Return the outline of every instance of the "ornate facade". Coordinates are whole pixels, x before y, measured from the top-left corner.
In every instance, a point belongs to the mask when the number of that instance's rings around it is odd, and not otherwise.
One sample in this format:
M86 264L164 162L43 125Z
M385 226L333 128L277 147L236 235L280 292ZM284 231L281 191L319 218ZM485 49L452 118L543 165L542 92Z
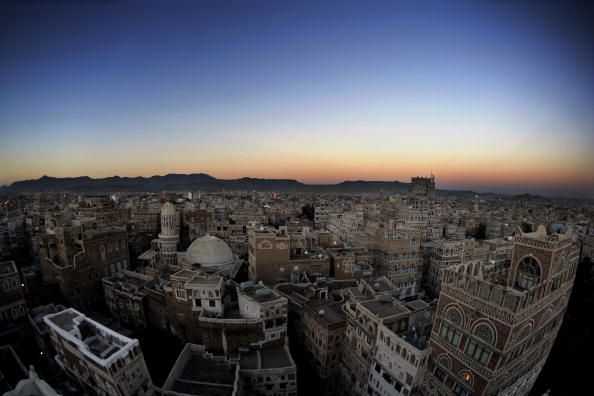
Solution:
M511 266L489 271L488 275L481 271L476 274L447 270L443 282L431 337L432 354L424 384L424 393L428 395L525 395L529 393L539 373L547 358L561 324L573 285L580 252L573 243L571 233L561 234L548 234L541 225L536 232L527 234L518 229L515 234Z

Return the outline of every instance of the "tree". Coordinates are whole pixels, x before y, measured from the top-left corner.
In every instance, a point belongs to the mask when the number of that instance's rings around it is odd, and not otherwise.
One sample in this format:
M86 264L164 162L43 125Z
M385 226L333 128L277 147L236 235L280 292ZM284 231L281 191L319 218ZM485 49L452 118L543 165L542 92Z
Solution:
M309 203L307 204L301 208L301 212L302 210L300 217L309 219L311 221L315 220L314 219L314 212L315 214L314 207L310 204Z

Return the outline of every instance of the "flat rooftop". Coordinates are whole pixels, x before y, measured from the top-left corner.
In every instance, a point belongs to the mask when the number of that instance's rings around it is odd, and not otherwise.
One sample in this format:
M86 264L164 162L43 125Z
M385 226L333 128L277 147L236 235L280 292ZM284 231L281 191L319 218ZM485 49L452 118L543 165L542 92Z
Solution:
M314 314L319 317L326 322L331 325L343 322L346 322L346 314L342 312L339 305L332 304L325 300L315 300L306 304L315 312ZM323 310L323 314L319 313Z
M265 286L256 285L252 287L242 289L241 287L237 289L238 293L258 302L271 301L278 300L284 297L280 296L274 291L272 289Z
M58 313L54 315L49 317L49 321L50 321L60 328L68 332L72 330L76 325L74 319L79 317L80 315L76 313L72 312L68 310L63 311Z
M406 308L398 303L394 301L388 301L373 300L369 301L360 303L363 306L375 315L381 318L384 318L401 314L409 313L410 311Z
M186 270L188 269L183 269L174 273L169 277L174 278L176 278L188 281L197 274L196 271Z
M411 309L413 311L418 311L426 309L430 307L430 305L424 301L422 300L416 300L405 303L406 307Z
M138 345L138 341L129 338L110 329L93 320L88 318L83 314L71 308L69 308L55 314L45 315L44 322L63 338L76 345L79 351L101 365L108 366L114 361L116 355L121 357L125 356L132 347ZM120 350L123 354L119 354Z
M258 351L249 351L251 352L241 354L240 363L240 365L242 369L253 370L258 369Z
M191 279L188 283L188 284L195 285L217 285L221 281L221 277L211 277L199 276L195 276L195 277Z
M284 346L281 346L260 351L261 353L262 369L289 367L293 365L287 351Z

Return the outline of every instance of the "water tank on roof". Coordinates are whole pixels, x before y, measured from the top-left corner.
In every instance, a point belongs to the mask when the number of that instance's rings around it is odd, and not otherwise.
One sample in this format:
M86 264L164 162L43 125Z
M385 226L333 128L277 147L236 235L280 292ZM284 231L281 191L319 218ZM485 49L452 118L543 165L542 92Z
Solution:
M245 282L241 282L240 287L242 290L246 290L252 288L254 285L255 284L251 281L243 281Z
M383 293L379 295L379 301L384 302L392 302L393 299L391 295L386 293Z
M256 290L255 294L259 297L268 297L272 295L272 290L266 287L264 288L263 288Z

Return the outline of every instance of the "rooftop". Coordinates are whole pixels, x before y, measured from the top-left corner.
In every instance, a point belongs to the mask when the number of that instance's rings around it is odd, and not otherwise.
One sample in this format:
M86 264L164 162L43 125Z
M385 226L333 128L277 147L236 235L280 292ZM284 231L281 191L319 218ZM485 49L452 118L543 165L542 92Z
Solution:
M129 338L112 330L89 318L72 308L69 308L57 313L44 316L45 323L62 337L75 345L82 354L104 367L109 367L117 359L128 355L129 350L138 345L138 341Z
M346 314L341 310L339 305L335 304L332 304L325 300L313 300L306 305L313 310L315 315L319 317L330 325L337 324L342 322L346 322Z
M187 344L175 365L167 381L165 389L181 393L193 395L233 395L237 373L237 362L228 361L225 357L215 356L207 352L200 346L191 344Z
M362 302L361 305L380 318L384 318L408 313L411 312L405 307L393 300L392 301L370 300L372 301Z
M283 346L273 348L265 349L261 351L261 355L262 367L263 369L276 368L289 367L294 365L287 349Z
M238 294L244 295L245 297L258 302L272 301L284 298L276 292L266 286L260 285L256 285L254 286L245 288L237 287Z

